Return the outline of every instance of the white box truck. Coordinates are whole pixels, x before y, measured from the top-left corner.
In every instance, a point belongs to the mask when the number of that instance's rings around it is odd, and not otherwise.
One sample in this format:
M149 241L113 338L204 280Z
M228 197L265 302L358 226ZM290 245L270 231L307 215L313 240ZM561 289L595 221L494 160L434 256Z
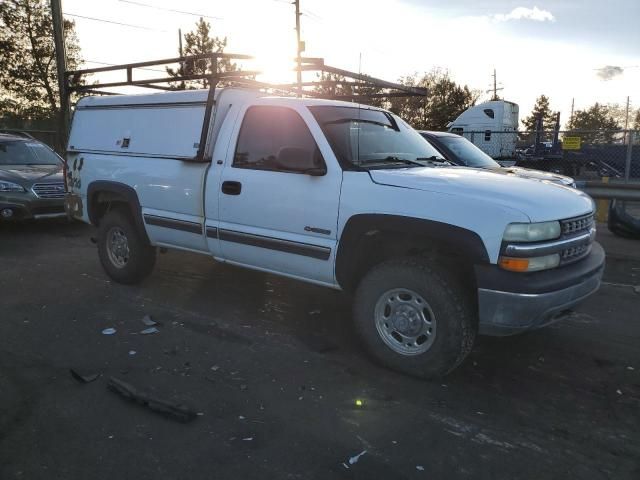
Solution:
M471 107L458 116L455 120L448 125L448 131L465 137L488 155L497 160L514 160L516 154L519 109L517 104L503 100L494 100Z

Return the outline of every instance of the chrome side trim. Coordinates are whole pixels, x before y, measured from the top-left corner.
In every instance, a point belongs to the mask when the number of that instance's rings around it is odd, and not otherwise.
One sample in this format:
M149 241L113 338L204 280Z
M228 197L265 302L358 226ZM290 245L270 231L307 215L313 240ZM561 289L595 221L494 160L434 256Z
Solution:
M590 231L574 237L561 239L549 242L533 244L507 244L504 251L506 255L516 257L530 257L541 256L555 253L559 253L563 250L584 245L589 245L595 237L596 230L592 228Z
M251 234L223 229L218 229L218 236L219 240L229 242L236 243L289 253L324 260L328 260L332 250L328 247L292 241L283 239Z
M67 216L66 212L60 212L62 213L42 214L37 214L32 217L37 220L40 219L60 218L65 217Z

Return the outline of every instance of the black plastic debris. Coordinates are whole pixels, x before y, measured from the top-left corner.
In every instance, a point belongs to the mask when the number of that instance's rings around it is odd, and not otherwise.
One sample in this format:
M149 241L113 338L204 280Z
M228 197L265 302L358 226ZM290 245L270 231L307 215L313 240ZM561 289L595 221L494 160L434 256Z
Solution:
M84 372L80 370L76 369L69 369L70 373L72 377L76 380L81 383L90 383L98 379L102 375L99 373L92 373Z
M108 388L112 391L119 394L125 398L148 408L153 411L182 422L185 423L191 421L198 416L196 411L184 405L156 398L148 393L141 391L135 387L123 381L111 376L108 381Z

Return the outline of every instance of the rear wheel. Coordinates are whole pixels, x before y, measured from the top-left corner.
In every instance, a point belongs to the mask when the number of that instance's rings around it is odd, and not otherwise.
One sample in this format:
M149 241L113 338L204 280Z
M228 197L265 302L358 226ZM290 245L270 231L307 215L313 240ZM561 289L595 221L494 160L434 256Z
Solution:
M156 253L155 248L150 245L136 227L130 214L123 209L115 209L110 211L101 219L98 234L98 251L101 264L108 275L117 282L125 284L131 284L138 283L151 273L155 264Z
M472 349L477 330L472 299L468 287L441 268L437 269L431 266L423 258L407 258L388 261L375 267L364 276L356 292L354 303L354 319L356 330L366 349L375 359L384 365L409 374L427 378L439 377L447 374L460 364Z

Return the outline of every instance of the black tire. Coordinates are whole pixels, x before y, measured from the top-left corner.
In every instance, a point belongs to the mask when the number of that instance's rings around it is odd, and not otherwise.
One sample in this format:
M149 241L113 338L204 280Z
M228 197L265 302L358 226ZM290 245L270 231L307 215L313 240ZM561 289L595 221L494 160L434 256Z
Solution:
M129 212L124 209L117 208L110 211L101 219L98 229L98 250L101 263L105 271L114 281L124 284L135 284L140 282L150 274L154 268L156 257L156 249L150 245L141 232L137 229ZM108 238L116 231L125 236L128 248L128 259L119 265L108 252Z
M355 329L365 348L373 358L383 365L404 373L424 378L437 378L446 375L458 366L466 357L472 349L477 331L477 323L472 290L454 275L442 267L430 266L426 259L418 257L389 260L374 267L364 276L357 289L353 303ZM392 349L385 341L376 324L376 304L394 289L407 289L419 295L428 305L435 321L434 338L425 344L426 351L421 353L405 354ZM387 337L387 342L394 340ZM404 347L400 341L400 349Z

